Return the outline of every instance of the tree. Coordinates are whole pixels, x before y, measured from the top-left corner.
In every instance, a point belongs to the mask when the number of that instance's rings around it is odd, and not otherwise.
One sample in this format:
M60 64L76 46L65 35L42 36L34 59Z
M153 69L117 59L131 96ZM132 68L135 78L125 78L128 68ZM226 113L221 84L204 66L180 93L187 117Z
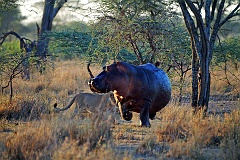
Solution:
M152 0L148 1L128 0L119 1L115 0L111 1L105 0L100 3L100 8L97 10L101 12L93 32L95 37L98 41L97 47L88 47L93 49L96 56L92 56L92 61L100 62L103 66L109 59L116 60L127 61L136 64L142 64L144 63L160 61L160 67L167 71L171 70L169 74L171 78L171 73L174 73L174 78L178 78L177 84L173 87L177 86L179 90L179 103L181 103L183 91L185 84L186 73L191 69L191 53L189 40L187 39L188 35L184 27L181 19L168 2ZM100 58L103 61L99 61Z
M156 55L161 54L170 46L166 43L166 39L172 39L167 42L174 41L176 26L172 24L174 24L177 19L175 12L170 9L172 8L167 8L165 3L153 0L149 1L127 0L121 1L115 0L113 1L105 0L100 3L100 9L97 11L101 11L101 16L98 17L98 21L95 26L94 30L95 35L98 39L99 45L95 51L99 56L99 51L106 55L106 57L125 58L125 60L131 61L133 56L131 55L135 55L134 64L140 64L156 61L157 57ZM131 60L128 59L130 56ZM122 53L124 56L121 56ZM129 56L126 58L125 56Z
M43 16L42 18L41 29L37 24L38 28L38 32L37 49L35 55L40 57L41 58L45 59L47 57L48 53L48 48L49 38L45 36L46 33L51 31L52 29L52 25L54 18L57 14L58 12L67 1L68 0L45 0L44 5Z
M239 1L230 1L226 2L225 0L204 0L195 1L187 0L178 0L178 5L179 3L184 18L185 24L191 38L192 60L192 106L196 110L200 108L206 112L208 108L208 104L210 92L210 76L209 67L213 56L214 44L216 40L218 32L223 25L232 18L240 15L239 10L240 6ZM229 7L233 7L232 11ZM204 11L204 16L202 15ZM199 88L198 87L199 83Z
M6 86L2 87L2 92L5 88L10 87L10 101L11 101L13 93L12 80L18 75L23 73L24 77L21 78L30 79L29 64L29 60L30 56L31 58L30 53L32 53L34 48L36 47L36 51L34 56L33 57L39 57L43 59L45 59L48 54L48 45L49 39L46 35L47 32L51 31L52 27L52 23L54 18L60 9L67 1L68 0L45 0L45 4L43 14L41 28L37 25L38 34L38 38L37 45L35 42L28 39L24 37L22 37L17 33L13 31L8 32L3 35L0 39L0 47L9 35L12 35L19 39L20 49L20 54L19 52L11 51L11 53L6 53L10 51L4 47L0 48L1 49L0 56L0 64L1 68L0 73L5 72L5 69L10 71L8 73L9 79ZM1 14L3 9L4 13L7 11L16 11L17 9L15 5L16 0L4 1L6 0L0 2L0 8ZM4 6L8 6L5 9ZM2 13L0 17L1 19L2 17ZM36 61L39 62L41 61Z

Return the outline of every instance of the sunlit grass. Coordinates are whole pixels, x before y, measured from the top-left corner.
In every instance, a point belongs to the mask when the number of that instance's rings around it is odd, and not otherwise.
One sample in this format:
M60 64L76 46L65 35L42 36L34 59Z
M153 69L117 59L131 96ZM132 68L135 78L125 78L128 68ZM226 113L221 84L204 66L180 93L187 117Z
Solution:
M191 110L189 110L189 107L182 107L170 106L164 109L161 114L162 117L161 122L156 128L155 132L158 142L164 142L169 148L166 155L170 157L181 158L195 158L214 159L218 157L223 157L233 159L238 159L240 156L239 152L236 151L240 149L240 110L234 110L231 114L215 115L209 115L203 118L202 114L198 115L193 115ZM213 154L209 155L205 154L207 149L212 150ZM225 156L225 152L232 152L228 154L230 157ZM218 152L214 152L215 149Z
M98 150L104 143L107 148L112 144L108 143L111 139L111 134L110 130L111 124L108 123L107 120L102 117L99 120L99 117L93 116L88 119L80 119L72 120L65 117L53 116L52 118L45 120L29 122L23 125L19 125L13 134L7 138L6 142L7 152L10 159L45 159L53 155L56 159L58 156L63 158L65 153L61 151L65 149L66 145L71 144L70 146L69 152L76 147L80 150L82 150L84 154L80 154L82 158L87 157L89 153L93 150ZM75 156L79 156L77 152ZM68 159L71 157L65 157Z

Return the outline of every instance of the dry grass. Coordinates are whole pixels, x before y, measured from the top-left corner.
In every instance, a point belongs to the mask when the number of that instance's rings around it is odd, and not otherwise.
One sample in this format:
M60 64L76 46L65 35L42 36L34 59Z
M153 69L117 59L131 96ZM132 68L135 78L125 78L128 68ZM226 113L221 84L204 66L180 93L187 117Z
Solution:
M202 159L216 159L220 158L227 159L240 159L240 153L238 152L240 149L240 109L236 110L230 114L216 115L215 116L211 115L203 118L202 113L198 115L193 115L191 110L187 107L181 107L169 106L169 108L164 109L162 112L162 119L155 132L157 138L159 142L163 142L170 147L168 151L165 156L177 158ZM208 155L206 154L207 150L211 150L212 154Z
M189 106L178 106L171 104L158 113L156 120L151 121L152 129L138 127L139 115L135 113L131 124L124 121L119 121L119 124L114 124L111 117L106 112L90 115L83 117L77 116L73 119L69 118L71 114L71 110L58 114L53 112L53 103L58 102L61 106L68 103L71 96L83 90L89 92L87 84L89 77L86 67L86 63L79 61L70 61L66 62L58 62L54 69L49 69L47 73L41 75L35 72L32 73L32 79L29 81L24 81L19 78L14 80L14 93L13 102L10 104L7 89L0 99L0 159L150 159L225 159L240 159L240 119L239 100L232 104L232 113L210 115L204 118L200 115L192 115L192 111ZM227 84L222 82L218 82L213 84L212 88L214 93L218 94L225 91L223 87ZM91 66L94 76L102 69L99 67ZM219 102L225 107L229 106L227 101ZM211 101L211 106L219 107L215 102ZM219 79L221 75L221 71L216 71Z
M230 95L239 95L240 89L240 74L239 69L237 70L232 64L228 64L227 68L226 66L227 71L225 74L224 67L214 67L211 72L211 91L212 95L223 95L221 94Z
M224 96L228 96L229 98L227 99L238 99L234 97L239 97L240 87L240 74L239 69L237 70L232 64L228 64L227 71L225 75L224 67L219 67L215 66L210 69L211 77L211 95L215 95L218 97L223 96L220 100L224 98ZM187 96L191 95L191 82L192 78L191 71L189 71L186 76L185 83L184 81L183 88L183 96ZM172 80L173 94L175 95L179 95L179 81L180 77L178 76L173 76L171 80ZM215 101L217 99L211 98Z
M83 159L92 156L88 153L97 152L104 145L105 149L111 147L111 134L110 129L111 125L108 121L107 117L94 115L90 118L80 119L82 118L71 120L66 117L62 116L56 116L52 115L50 118L39 121L29 122L22 124L18 125L14 132L7 138L5 143L7 149L6 153L6 157L10 159L47 159L51 158L56 159L72 159L81 158ZM79 152L72 152L76 150Z

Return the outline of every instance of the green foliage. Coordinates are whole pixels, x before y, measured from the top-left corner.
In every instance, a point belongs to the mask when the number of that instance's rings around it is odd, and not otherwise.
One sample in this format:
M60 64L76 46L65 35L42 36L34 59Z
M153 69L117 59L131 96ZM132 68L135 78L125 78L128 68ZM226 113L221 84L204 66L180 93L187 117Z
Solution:
M5 42L1 45L0 46L0 72L1 82L1 86L5 86L2 88L4 88L8 87L10 82L12 83L12 80L21 74L22 76L26 76L27 71L29 71L31 67L29 66L34 65L34 62L36 62L36 57L33 56L26 52L25 49L21 49L20 46L20 42L17 38L17 40L7 41L3 41ZM28 72L29 73L28 75L30 79L30 72ZM28 42L24 42L27 44L28 46Z
M130 52L123 48L123 49L119 51L120 52L116 55L116 59L118 59L120 61L127 61L134 62L136 60L136 56L131 52Z
M180 24L183 22L176 16L177 14L171 9L170 4L154 1L149 1L145 3L138 1L131 1L127 0L125 1L101 1L101 10L99 10L103 16L99 17L99 21L95 23L92 28L92 32L89 32L89 29L77 30L79 23L74 23L64 26L71 28L71 29L54 32L48 35L51 37L50 44L50 50L52 54L67 59L71 59L77 57L83 59L90 59L94 62L104 64L110 60L114 60L127 61L135 64L139 64L142 57L143 63L159 61L161 62L161 66L166 68L179 60L185 64L183 65L190 65L191 61L191 54L189 38L186 32Z
M217 44L215 48L215 53L213 57L213 64L216 65L217 65L223 62L229 61L233 63L235 63L240 62L240 36L235 38L230 38L226 39L220 43Z
M99 49L106 48L106 54L113 59L118 59L135 63L137 64L142 63L153 62L157 60L156 56L162 54L162 50L169 50L168 45L163 46L168 42L174 41L177 35L175 31L178 26L179 21L176 15L172 9L169 4L163 2L153 1L147 1L147 2L131 0L120 1L109 1L105 0L107 1L102 1L101 6L102 10L100 10L103 16L98 19L100 19L95 25L94 29L95 29L94 36L98 38ZM122 56L123 50L126 56ZM100 53L94 52L98 55ZM133 59L134 55L136 57Z
M50 53L54 56L57 56L64 59L70 59L78 57L76 58L84 59L87 57L91 56L91 52L89 52L88 48L90 44L93 47L95 47L97 43L91 36L89 33L79 32L78 32L74 30L63 30L63 31L47 33L49 34L46 36L50 37L49 49Z
M172 67L176 67L177 64L175 63L183 63L184 67L190 66L191 64L191 57L190 38L187 32L183 27L179 26L179 27L174 29L172 34L175 36L171 36L171 35L164 41L162 51L161 49L161 54L159 54L157 55L159 60L161 63L161 68L168 68L170 64Z
M0 47L0 73L1 77L4 73L7 74L8 74L15 65L16 67L16 64L21 56L21 51L19 45L19 41L15 40L11 42L6 42L2 45Z
M64 30L64 31L73 30L79 32L89 32L90 30L89 26L85 23L80 21L81 22L77 21L71 21L73 22L69 22L65 24L53 26L54 31L56 31L60 32Z

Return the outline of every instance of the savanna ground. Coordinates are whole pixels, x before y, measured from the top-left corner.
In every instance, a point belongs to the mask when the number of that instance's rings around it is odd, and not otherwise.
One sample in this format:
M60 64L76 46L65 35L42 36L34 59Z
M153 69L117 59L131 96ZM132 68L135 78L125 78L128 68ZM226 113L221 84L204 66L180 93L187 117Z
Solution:
M240 109L239 94L231 87L227 86L225 81L220 79L224 77L223 71L213 70L211 95L215 95L210 98L209 114L203 118L202 114L193 115L190 105L190 75L187 79L182 106L177 104L177 87L175 86L177 79L172 79L173 87L173 98L170 104L158 113L155 120L151 121L152 128L144 128L138 127L139 121L139 114L135 114L131 122L122 121L117 113L109 116L109 112L90 114L83 116L76 116L73 120L70 117L74 107L65 112L59 113L54 112L53 104L57 102L61 108L68 103L70 98L78 92L90 92L87 84L89 77L86 67L87 63L80 61L70 61L66 62L56 62L54 69L48 69L48 73L42 74L32 71L32 77L30 81L23 81L20 77L14 79L14 95L12 103L9 103L9 94L6 89L0 100L0 159L111 159L215 159L230 159L235 160L240 159ZM101 69L101 67L92 65L92 69L95 76ZM235 88L240 88L239 81L232 82ZM235 71L235 75L240 78L239 72ZM231 81L235 78L228 77Z

